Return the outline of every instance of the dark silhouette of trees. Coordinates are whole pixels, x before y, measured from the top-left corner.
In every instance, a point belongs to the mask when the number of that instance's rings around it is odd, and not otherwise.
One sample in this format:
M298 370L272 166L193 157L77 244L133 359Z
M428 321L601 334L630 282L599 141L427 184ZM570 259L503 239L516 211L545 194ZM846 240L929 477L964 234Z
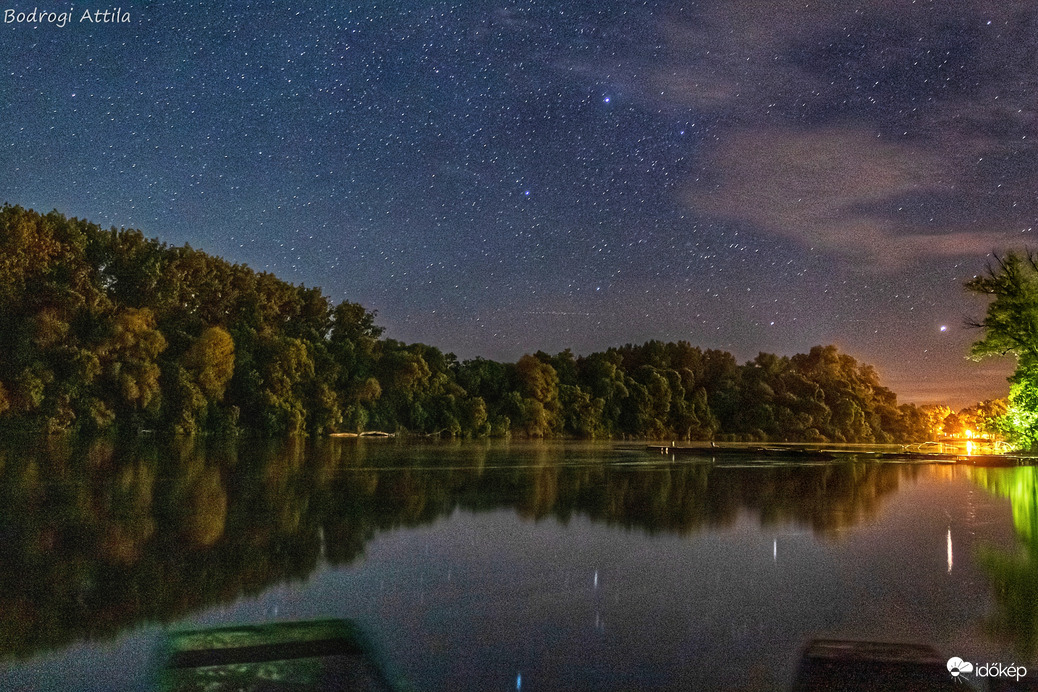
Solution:
M924 439L926 417L913 406L900 406L873 369L828 345L789 358L764 353L742 366L727 352L655 341L578 356L571 352L526 354L513 364L477 358L463 363L434 347L385 339L373 313L350 301L335 305L317 288L298 286L188 247L169 247L134 230L106 230L84 221L5 205L0 211L0 371L0 425L52 432L150 429L185 434L246 431L270 436L375 430L439 436L507 435L692 439L882 442Z

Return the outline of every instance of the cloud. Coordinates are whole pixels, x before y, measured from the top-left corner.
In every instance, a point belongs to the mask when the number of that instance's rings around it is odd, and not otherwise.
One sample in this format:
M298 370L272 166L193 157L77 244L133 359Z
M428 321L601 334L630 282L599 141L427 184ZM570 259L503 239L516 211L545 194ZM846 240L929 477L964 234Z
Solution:
M1033 111L1033 88L1036 84L1032 49L1038 30L1038 12L1028 0L986 0L936 6L889 0L849 0L840 3L806 2L799 0L717 0L671 11L658 25L666 48L643 84L645 93L672 104L736 118L740 124L803 116L814 107L831 108L839 102L853 102L856 96L884 110L884 99L905 97L920 111L961 92L970 92L979 101L988 101L992 90L1015 92L1014 104ZM966 76L980 78L964 83L956 82ZM900 115L886 108L886 117Z
M1038 89L1038 65L1032 56L1038 31L1038 10L1018 1L966 3L946 11L894 2L801 3L794 0L735 0L670 14L662 23L666 55L645 81L644 95L674 110L688 110L705 122L711 137L699 152L698 180L683 188L683 201L699 214L747 225L759 232L778 235L802 245L893 270L919 258L977 255L1020 242L1038 223L1038 106L1032 96Z
M816 250L831 251L873 262L883 267L895 267L922 255L954 256L989 252L1000 240L999 233L960 229L935 228L905 210L909 200L916 206L929 198L941 203L956 192L956 175L947 159L928 150L885 141L869 131L847 127L804 131L776 128L731 131L705 153L705 168L713 173L711 184L697 186L686 193L685 201L701 213L748 224L765 232L777 234ZM898 200L906 200L905 206L898 206Z

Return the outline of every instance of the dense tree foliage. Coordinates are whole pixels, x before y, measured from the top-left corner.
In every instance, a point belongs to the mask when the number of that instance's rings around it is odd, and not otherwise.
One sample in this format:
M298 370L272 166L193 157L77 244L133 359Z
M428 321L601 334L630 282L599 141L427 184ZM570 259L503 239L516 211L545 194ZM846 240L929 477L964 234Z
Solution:
M384 339L372 313L349 301L334 306L318 289L297 286L187 247L169 247L134 230L105 230L88 222L6 206L0 210L0 406L0 423L46 431L155 429L179 433L248 431L273 435L380 430L452 436L516 435L690 439L882 442L929 439L927 414L914 406L900 405L872 368L828 345L788 358L763 353L741 366L730 353L695 347L686 342L629 345L579 357L569 352L525 355L514 364L478 359L463 362L433 347Z
M984 330L984 336L972 345L970 356L976 359L992 356L1014 355L1017 361L1016 369L1010 378L1011 382L1007 412L996 421L996 429L1008 439L1023 448L1038 450L1038 258L1031 252L1022 255L1010 251L1003 257L997 257L984 274L976 276L965 284L969 291L991 298L985 318L973 325Z

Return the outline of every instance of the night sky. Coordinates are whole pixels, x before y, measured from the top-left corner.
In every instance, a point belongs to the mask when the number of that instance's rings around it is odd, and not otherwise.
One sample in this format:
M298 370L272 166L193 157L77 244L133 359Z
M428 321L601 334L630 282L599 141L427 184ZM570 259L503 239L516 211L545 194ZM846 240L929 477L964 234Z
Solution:
M985 268L991 252L1033 245L1038 213L1038 14L1031 2L728 0L685 2L243 3L123 2L130 21L91 23L81 16L107 7L33 2L0 4L1 10L72 12L68 24L0 23L0 201L141 230L171 244L186 244L373 309L391 338L428 343L460 356L511 360L535 350L587 352L650 339L685 340L750 359L761 350L789 355L829 342L876 367L902 400L963 405L1006 392L1011 362L970 363L964 356L978 332L964 328L964 319L982 317L985 302L963 291L963 281Z

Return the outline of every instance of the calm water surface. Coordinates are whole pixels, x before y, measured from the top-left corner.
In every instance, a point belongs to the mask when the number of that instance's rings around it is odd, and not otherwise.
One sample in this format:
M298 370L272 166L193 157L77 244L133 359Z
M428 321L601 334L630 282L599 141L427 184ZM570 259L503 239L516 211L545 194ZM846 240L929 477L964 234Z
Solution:
M323 617L350 617L363 625L392 667L420 690L483 690L782 689L789 686L803 645L816 636L927 643L949 657L1038 666L1038 477L1033 469L985 469L866 462L784 466L673 461L620 445L489 443L410 445L387 441L332 440L318 443L86 443L6 444L0 454L0 688L15 690L148 690L162 633L177 628Z

